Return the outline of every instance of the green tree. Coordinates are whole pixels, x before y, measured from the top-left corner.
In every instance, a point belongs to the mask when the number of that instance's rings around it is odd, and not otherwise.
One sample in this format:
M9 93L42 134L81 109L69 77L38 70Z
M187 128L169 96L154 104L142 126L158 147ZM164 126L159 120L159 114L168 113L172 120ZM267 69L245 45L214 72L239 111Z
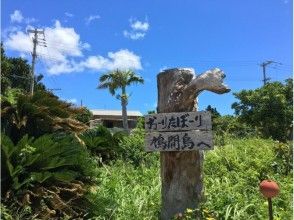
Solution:
M292 94L293 87L293 83L291 79L287 79L285 84L279 82L275 82L269 83L262 87L254 90L243 90L237 93L234 93L235 97L240 100L232 104L232 108L235 110L235 114L238 115L241 122L245 122L249 125L256 127L265 138L271 137L277 140L284 141L288 139L291 133L292 122L293 114L293 92Z
M1 94L5 94L10 88L18 88L24 91L29 91L31 80L30 82L31 76L31 67L27 60L20 58L8 57L5 55L5 51L2 42L1 45ZM34 80L35 80L35 91L38 90L45 90L45 86L41 82L42 78L43 80L43 75L39 74L41 75L36 76Z
M218 112L216 108L214 108L210 105L208 105L206 109L206 111L210 111L211 113L212 119L213 121L216 117L217 118L221 116L219 112Z
M121 100L122 112L123 126L125 130L128 130L127 113L127 109L128 99L129 97L126 91L126 87L132 84L137 83L144 83L144 82L143 78L135 74L133 71L129 70L125 71L119 70L117 68L117 70L109 72L103 75L99 78L100 83L98 86L99 89L109 89L109 92L114 96L115 94L117 99ZM116 89L121 89L121 93L116 95Z

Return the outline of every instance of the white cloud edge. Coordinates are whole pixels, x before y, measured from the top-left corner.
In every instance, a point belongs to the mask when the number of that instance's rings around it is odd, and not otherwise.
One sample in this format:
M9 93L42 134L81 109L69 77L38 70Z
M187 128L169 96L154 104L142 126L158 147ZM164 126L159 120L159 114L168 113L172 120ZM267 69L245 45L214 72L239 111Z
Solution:
M129 20L130 30L124 30L123 32L123 36L130 39L134 40L143 39L148 31L150 26L148 21L146 18L145 21L141 21L134 18L130 18Z
M97 20L101 18L101 16L97 14L95 15L91 15L85 18L85 24L88 25L95 20Z
M10 20L13 24L15 22L20 23L22 22L24 18L20 10L13 10L15 11L11 14L10 15Z
M10 22L13 23L22 23L24 20L24 23L29 24L35 22L39 21L38 20L34 18L27 18L23 17L22 12L20 10L16 10L11 14L10 15Z
M74 15L73 14L69 12L66 12L64 13L66 17L68 17L72 18Z
M47 67L46 70L48 74L55 75L66 73L81 72L85 70L106 71L110 71L116 69L131 69L138 70L142 69L141 58L133 52L127 49L120 49L116 51L107 52L107 56L96 55L86 56L83 52L91 47L90 43L80 41L80 35L71 27L66 27L62 26L60 21L56 20L53 26L49 27L45 27L45 34L47 41L48 48L37 47L37 52L42 60L43 59ZM29 35L19 27L15 28L8 28L6 40L4 38L4 44L7 49L17 51L21 54L28 54L32 49L32 42Z

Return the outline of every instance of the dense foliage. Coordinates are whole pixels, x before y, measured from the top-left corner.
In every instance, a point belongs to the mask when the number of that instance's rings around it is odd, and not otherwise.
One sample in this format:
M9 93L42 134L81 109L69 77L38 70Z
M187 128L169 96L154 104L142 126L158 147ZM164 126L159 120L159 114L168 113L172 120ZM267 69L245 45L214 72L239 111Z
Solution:
M293 83L292 79L288 79L285 84L278 82L267 83L266 85L260 88L253 90L242 90L241 92L233 94L240 101L233 103L232 108L234 108L236 113L239 117L240 121L247 124L255 127L259 130L263 137L268 138L272 138L277 140L284 141L291 138L293 125L292 126L293 110Z
M81 107L77 109L79 109L79 110L76 114L75 119L85 124L89 125L90 120L91 120L93 115L91 111L87 108L85 107Z
M101 125L93 129L88 130L84 132L79 136L87 148L92 154L93 155L97 156L101 159L103 163L107 162L111 160L117 159L121 153L122 150L119 146L120 140L127 134L121 131L111 133L111 131Z
M47 133L51 133L59 131L65 132L66 131L82 131L88 128L84 124L74 119L75 114L79 112L79 109L71 107L71 104L60 100L56 96L49 92L43 91L36 91L33 96L18 93L13 97L6 98L4 95L1 100L1 115L2 131L10 137L16 143L23 136L27 134L31 137L38 137Z
M42 136L36 139L25 136L15 145L6 135L2 135L1 150L1 165L2 169L1 176L2 193L5 199L5 203L11 207L15 206L15 204L19 204L21 209L25 209L28 205L37 216L42 217L49 216L54 217L66 215L79 216L85 214L84 211L75 209L76 201L83 202L81 198L84 193L83 182L94 181L97 174L95 170L95 163L90 157L85 148L81 146L74 136L61 137L49 135ZM68 190L72 190L67 195L63 194Z
M1 163L1 212L1 217L8 219L32 219L73 218L91 215L92 202L87 199L87 187L93 184L98 176L97 169L97 162L81 144L75 132L81 132L89 127L84 123L89 119L89 113L83 108L77 108L61 100L46 89L39 81L42 77L36 77L34 96L27 93L30 83L30 66L27 61L20 58L7 58L1 45L1 56L2 60L1 71Z
M217 147L212 151L205 152L204 169L205 200L201 205L200 210L188 210L180 215L182 217L176 219L194 219L195 212L199 213L203 219L221 219L232 220L247 219L258 220L267 219L267 201L262 196L259 190L259 184L262 179L266 178L270 178L278 182L282 192L273 201L275 219L292 219L292 191L293 187L292 178L293 171L291 166L292 162L292 149L291 144L284 144L270 140L255 138L248 139L232 139L225 141L229 143L222 147ZM92 197L98 197L96 219L158 219L160 208L160 166L158 157L145 158L145 162L141 161L140 166L124 161L118 161L114 164L105 166L101 168L100 183L92 189ZM154 156L159 154L152 153Z

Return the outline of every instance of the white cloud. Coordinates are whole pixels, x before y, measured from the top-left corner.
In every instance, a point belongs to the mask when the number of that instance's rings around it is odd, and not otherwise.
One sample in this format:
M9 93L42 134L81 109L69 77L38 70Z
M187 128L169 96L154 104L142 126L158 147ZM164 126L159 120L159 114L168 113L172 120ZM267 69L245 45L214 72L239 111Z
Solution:
M34 23L32 22L37 22L37 19L33 18L24 18L21 12L22 11L16 10L15 10L13 14L10 15L10 19L12 23L16 22L19 23L25 22L27 24Z
M11 22L16 22L21 23L23 20L24 19L21 12L19 10L15 10L13 13L13 14L10 15L10 18Z
M8 49L14 50L20 52L30 52L32 48L32 42L29 36L25 33L21 31L17 30L16 32L10 32L10 35L8 32L8 39L4 41L4 44L7 48Z
M61 25L60 21L56 20L53 26L44 28L45 36L47 47L42 47L41 40L37 48L37 56L44 61L47 67L46 71L50 74L54 75L66 73L80 72L86 69L98 71L107 71L117 69L142 69L141 58L131 51L124 49L108 53L105 57L100 55L84 57L84 51L91 47L89 43L80 41L80 36L72 27L65 27ZM32 51L33 45L31 38L32 36L21 29L17 28L9 28L4 39L4 44L7 49L17 51L21 54L28 54ZM33 27L27 26L27 30ZM39 34L40 39L44 37Z
M100 16L98 15L90 15L89 17L85 18L85 21L86 25L89 25L92 21L100 19Z
M83 43L80 41L80 37L73 28L62 27L58 19L53 27L47 27L44 29L46 42L48 48L41 47L41 43L37 48L37 53L41 53L41 57L45 53L51 57L58 61L65 61L68 56L78 57L83 56L82 49L90 47L88 43ZM16 30L18 31L11 31L6 38L8 38L4 42L8 49L9 49L21 52L28 52L32 51L33 44L32 43L31 36L23 31ZM39 35L41 39L44 36ZM28 25L27 29L31 29Z
M73 13L65 12L65 16L69 17L73 17L75 15L71 14Z
M33 23L39 21L37 19L33 18L25 18L25 23L28 24Z
M97 56L92 56L88 57L85 61L80 64L82 67L91 69L96 70L105 70L110 71L108 70L122 69L126 70L127 69L138 69L136 70L142 69L141 61L140 60L141 58L137 55L130 51L126 49L122 49L116 52L110 52L108 53L108 57L104 57L99 55Z
M123 34L124 36L133 40L137 40L141 38L144 38L145 34L146 33L138 32L129 32L125 30L124 29Z
M123 35L127 38L129 38L133 40L143 39L145 36L149 28L149 24L147 20L145 20L145 22L140 21L135 19L130 19L129 22L130 22L130 26L131 30L125 30L123 31Z
M148 31L149 27L149 23L147 21L143 22L136 20L135 21L131 20L130 23L131 23L130 25L133 30L144 31L144 32Z

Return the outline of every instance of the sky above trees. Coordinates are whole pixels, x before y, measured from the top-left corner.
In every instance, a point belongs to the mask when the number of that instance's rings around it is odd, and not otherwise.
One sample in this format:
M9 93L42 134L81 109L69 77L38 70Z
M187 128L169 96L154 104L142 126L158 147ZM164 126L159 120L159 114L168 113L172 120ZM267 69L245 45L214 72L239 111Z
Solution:
M132 68L145 79L145 84L130 87L131 95L128 107L131 110L139 110L143 113L155 109L157 100L156 76L162 69L177 67L193 67L198 75L211 68L218 67L225 71L227 77L225 81L232 89L231 93L222 95L205 92L199 96L200 110L204 110L208 105L215 107L221 114L232 114L231 104L235 101L233 93L245 89L252 89L262 86L262 68L258 65L267 60L272 60L282 64L272 64L267 67L267 75L274 80L282 81L292 76L292 0L258 1L251 0L236 1L232 0L222 1L166 1L144 0L139 2L134 0L126 1L109 0L105 1L92 1L70 0L57 1L17 0L13 1L3 0L2 5L2 39L8 56L21 56L31 61L30 53L33 47L31 37L25 30L36 28L41 28L45 29L46 48L40 43L37 48L38 55L36 73L44 74L44 83L50 89L60 89L53 92L63 99L79 105L81 100L85 106L91 109L120 109L120 102L116 100L106 91L96 89L98 85L100 76L106 72L119 68L123 69Z

